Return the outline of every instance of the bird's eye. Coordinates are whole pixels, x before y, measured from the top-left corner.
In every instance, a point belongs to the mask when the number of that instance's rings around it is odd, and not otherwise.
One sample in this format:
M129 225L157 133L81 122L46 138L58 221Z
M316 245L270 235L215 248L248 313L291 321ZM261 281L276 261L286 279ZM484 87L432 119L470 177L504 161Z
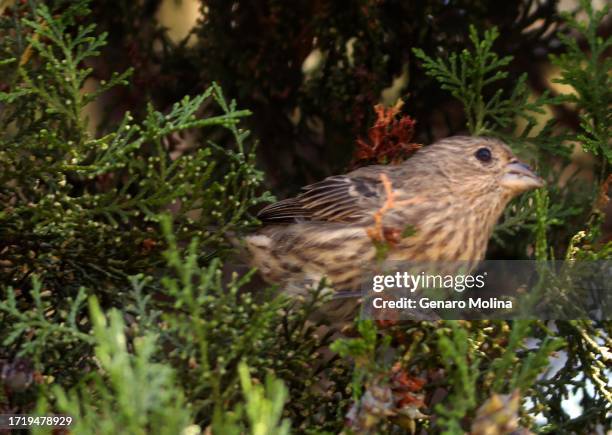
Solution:
M489 149L485 147L478 149L475 154L475 157L482 162L488 162L491 160L492 156L490 149Z

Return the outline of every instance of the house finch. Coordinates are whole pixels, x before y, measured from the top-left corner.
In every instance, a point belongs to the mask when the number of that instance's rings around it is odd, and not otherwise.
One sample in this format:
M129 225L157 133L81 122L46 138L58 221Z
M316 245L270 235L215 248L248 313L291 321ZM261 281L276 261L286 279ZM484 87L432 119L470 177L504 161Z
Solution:
M344 175L332 176L312 185L306 186L298 196L280 201L261 210L258 217L266 226L245 238L251 265L257 267L266 281L283 285L308 281L318 281L325 276L335 290L356 290L377 261L376 242L384 242L388 246L386 260L425 262L444 262L463 261L475 266L484 256L493 228L509 201L520 193L543 185L543 181L525 164L519 161L507 145L494 138L454 136L444 139L421 149L412 157L398 165L379 165L360 168ZM406 234L405 228L414 229Z

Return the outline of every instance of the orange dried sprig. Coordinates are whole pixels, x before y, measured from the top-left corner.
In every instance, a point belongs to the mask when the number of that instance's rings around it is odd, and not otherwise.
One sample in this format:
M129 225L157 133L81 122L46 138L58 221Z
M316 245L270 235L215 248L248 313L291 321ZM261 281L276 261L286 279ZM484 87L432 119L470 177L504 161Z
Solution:
M380 242L385 241L385 232L383 226L383 218L386 212L395 206L394 194L391 182L385 173L380 174L380 178L385 190L386 199L383 205L374 215L374 227L366 229L368 234L371 239Z
M357 141L357 147L353 160L352 167L373 163L396 163L403 160L408 157L422 146L412 142L416 122L408 116L400 116L403 101L399 100L395 106L387 108L380 104L376 105L374 109L377 118L373 126L368 130L368 141L359 138Z
M383 185L385 192L385 201L382 207L374 213L374 226L366 230L369 237L376 242L387 242L394 246L401 240L403 231L398 228L391 228L383 226L383 219L385 214L391 209L398 206L402 207L417 203L423 200L422 196L417 196L408 200L396 201L395 196L390 179L385 173L380 174L380 179Z

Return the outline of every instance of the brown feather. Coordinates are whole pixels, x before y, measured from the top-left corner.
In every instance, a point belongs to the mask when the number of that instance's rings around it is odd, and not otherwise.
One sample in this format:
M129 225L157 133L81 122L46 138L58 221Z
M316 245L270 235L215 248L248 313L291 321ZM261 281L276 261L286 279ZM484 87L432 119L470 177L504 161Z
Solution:
M303 287L304 281L316 282L325 275L338 290L358 289L367 272L377 264L377 252L371 236L376 216L383 231L397 236L387 255L388 260L433 262L465 261L474 266L484 258L488 242L495 224L509 201L522 191L505 188L499 183L507 164L516 161L516 157L506 145L495 139L479 137L451 137L421 149L401 165L364 167L344 175L334 176L305 187L298 196L280 201L263 209L258 216L267 225L245 239L252 266L258 267L266 281L294 288ZM490 148L493 158L485 163L475 158L475 152L482 147ZM390 183L393 199L389 202L380 175ZM407 237L402 235L406 227L413 227L416 231ZM379 213L385 204L385 214Z

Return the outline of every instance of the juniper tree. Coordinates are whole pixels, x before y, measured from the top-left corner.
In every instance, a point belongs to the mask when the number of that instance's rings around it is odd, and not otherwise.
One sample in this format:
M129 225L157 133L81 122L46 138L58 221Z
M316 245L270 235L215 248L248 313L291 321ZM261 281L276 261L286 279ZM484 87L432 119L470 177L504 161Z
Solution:
M449 433L521 426L548 433L579 433L610 425L609 347L610 322L456 322L395 325L380 332L371 322L358 322L355 337L335 341L306 320L327 297L317 288L304 300L286 299L260 284L254 292L246 288L256 271L223 278L220 264L227 253L226 232L244 232L256 224L249 209L269 199L245 122L254 110L256 123L270 113L281 114L300 98L314 115L332 99L339 109L330 115L327 140L337 131L364 136L342 124L355 96L376 79L398 73L404 59L387 58L382 50L367 64L367 47L404 44L391 5L349 9L355 23L376 23L358 36L354 65L338 63L350 29L337 12L317 11L325 32L318 35L331 47L323 70L299 91L292 86L285 101L281 82L267 82L263 89L283 102L279 109L272 98L262 104L249 92L262 75L235 80L234 68L245 68L253 63L232 64L224 76L215 77L221 54L219 36L231 11L228 5L209 2L203 5L219 12L219 22L195 30L201 39L193 48L169 43L156 28L136 43L137 69L110 74L100 64L114 64L105 45L109 37L115 45L122 34L97 33L95 22L108 26L108 13L99 7L90 12L88 1L27 2L4 8L0 21L0 360L0 410L4 413L67 413L74 416L78 433L137 433L211 430L215 433L341 432L347 418L371 431L414 429ZM565 18L586 35L588 54L565 35L566 54L555 58L565 83L577 89L573 96L543 95L531 101L527 77L507 86L517 76L517 59L507 57L509 45L550 47L552 31L541 37L536 30L519 37L532 20L544 15L546 31L560 24L552 2L543 2L512 25L497 16L502 31L481 31L486 1L464 11L476 26L469 34L472 47L459 53L451 31L429 32L414 40L420 62L410 62L410 69L436 98L458 98L468 129L512 139L516 149L534 155L555 186L552 162L567 161L569 140L576 140L597 157L598 175L581 199L569 189L552 187L515 204L496 231L501 245L520 234L536 258L609 259L612 249L600 234L601 211L596 208L595 191L609 174L609 62L603 58L610 41L596 35L609 9L594 11L585 1L586 21ZM576 132L549 123L538 133L534 115L549 105L558 106L571 98L578 108L581 122ZM116 109L98 129L89 125L85 115L89 103L128 94L138 98L122 100ZM405 414L388 417L367 407L391 390ZM152 91L150 63L158 62L169 81L164 96ZM561 401L571 393L582 394L583 415L571 419ZM113 19L121 24L151 12L135 2L118 2L130 12ZM417 122L428 122L432 102L412 94ZM203 74L207 81L176 79L200 75L197 52L212 45ZM283 27L302 18L278 5ZM442 11L435 5L418 11L419 24ZM277 72L278 53L271 48L264 67ZM556 372L546 375L553 356L567 355ZM306 54L299 52L288 67L291 78ZM282 31L276 28L264 47L272 47ZM365 110L378 95L376 91L357 107ZM228 92L251 104L243 106L224 96ZM501 404L503 427L488 417L500 411ZM176 139L178 134L190 134L192 145ZM464 5L453 6L451 18L456 18ZM225 83L226 91L209 80L211 76ZM428 399L441 390L444 395L433 404ZM324 83L320 96L309 91ZM354 75L342 88L343 74ZM161 38L163 51L151 48ZM436 54L436 45L451 56ZM386 81L376 81L377 92Z

